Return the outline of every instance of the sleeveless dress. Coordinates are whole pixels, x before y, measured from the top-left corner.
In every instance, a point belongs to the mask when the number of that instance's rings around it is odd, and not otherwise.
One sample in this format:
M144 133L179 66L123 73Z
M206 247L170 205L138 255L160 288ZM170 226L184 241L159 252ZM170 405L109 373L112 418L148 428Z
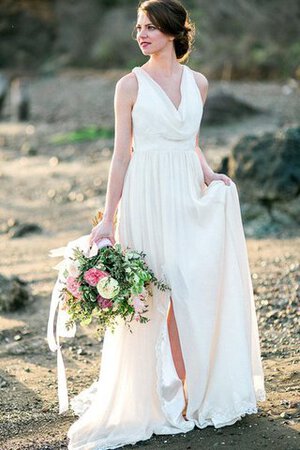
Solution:
M157 277L167 281L172 290L163 292L154 287L147 315L151 320L145 324L134 322L131 334L121 321L113 334L107 329L104 338L99 379L71 400L72 408L79 417L68 430L69 450L96 450L113 449L150 438L154 434L171 434L187 432L195 427L202 428L210 425L217 428L232 424L245 415L258 412L256 401L265 400L264 379L261 361L257 322L237 189L234 181L228 186L221 181L213 181L207 188L195 146L196 136L201 122L203 107L201 96L191 69L183 64L181 83L181 103L177 109L166 93L143 68L137 66L132 70L138 79L138 96L132 111L134 150L125 176L122 195L118 208L116 239L122 246L145 252L147 261ZM170 296L172 297L185 368L188 403L185 421L182 413L185 403L182 383L177 374L172 357L167 325Z

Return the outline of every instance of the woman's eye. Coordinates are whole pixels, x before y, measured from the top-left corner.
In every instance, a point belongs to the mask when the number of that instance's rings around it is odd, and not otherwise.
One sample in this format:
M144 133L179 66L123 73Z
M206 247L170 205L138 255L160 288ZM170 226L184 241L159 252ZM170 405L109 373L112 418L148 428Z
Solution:
M155 26L149 25L147 28L151 30L155 30L156 28ZM136 32L140 32L141 30L141 26L136 26L135 28Z

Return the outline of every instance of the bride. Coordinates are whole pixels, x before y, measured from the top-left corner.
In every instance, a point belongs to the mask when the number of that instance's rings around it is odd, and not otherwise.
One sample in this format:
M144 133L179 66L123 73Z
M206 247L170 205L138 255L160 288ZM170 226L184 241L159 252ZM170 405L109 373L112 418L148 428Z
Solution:
M174 434L208 426L221 427L231 425L247 414L257 413L257 401L265 400L264 381L255 308L245 240L236 185L228 176L214 172L209 166L199 146L198 134L209 84L204 75L184 64L191 51L195 29L185 8L177 0L148 0L139 4L135 29L137 45L149 61L121 78L116 85L114 104L115 110L115 135L114 150L109 173L104 215L100 223L91 230L89 244L105 238L145 253L148 263L158 278L164 277L171 288L171 293L162 292L154 287L147 324L134 323L132 334L120 320L114 333L107 329L104 337L99 378L71 401L72 408L79 417L68 430L69 450L98 450L111 449L149 439L154 434ZM118 220L114 226L115 212Z

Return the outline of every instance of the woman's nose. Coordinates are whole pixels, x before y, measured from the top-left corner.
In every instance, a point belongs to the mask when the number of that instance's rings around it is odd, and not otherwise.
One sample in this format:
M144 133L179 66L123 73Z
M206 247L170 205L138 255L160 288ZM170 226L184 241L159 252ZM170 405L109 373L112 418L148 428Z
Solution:
M142 28L139 35L140 38L144 38L147 37L147 30L145 29L143 30Z

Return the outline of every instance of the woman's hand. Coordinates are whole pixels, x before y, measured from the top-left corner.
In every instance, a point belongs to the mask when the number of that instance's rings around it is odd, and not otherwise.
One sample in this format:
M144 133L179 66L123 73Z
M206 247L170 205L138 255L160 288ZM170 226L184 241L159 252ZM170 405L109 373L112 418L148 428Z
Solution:
M219 180L223 181L226 185L230 185L231 181L231 180L227 175L213 172L207 176L204 181L208 186L212 181Z
M97 225L93 227L91 232L90 235L90 245L91 247L93 243L99 243L102 238L109 238L113 246L115 244L114 231L114 223L105 219L102 219Z

